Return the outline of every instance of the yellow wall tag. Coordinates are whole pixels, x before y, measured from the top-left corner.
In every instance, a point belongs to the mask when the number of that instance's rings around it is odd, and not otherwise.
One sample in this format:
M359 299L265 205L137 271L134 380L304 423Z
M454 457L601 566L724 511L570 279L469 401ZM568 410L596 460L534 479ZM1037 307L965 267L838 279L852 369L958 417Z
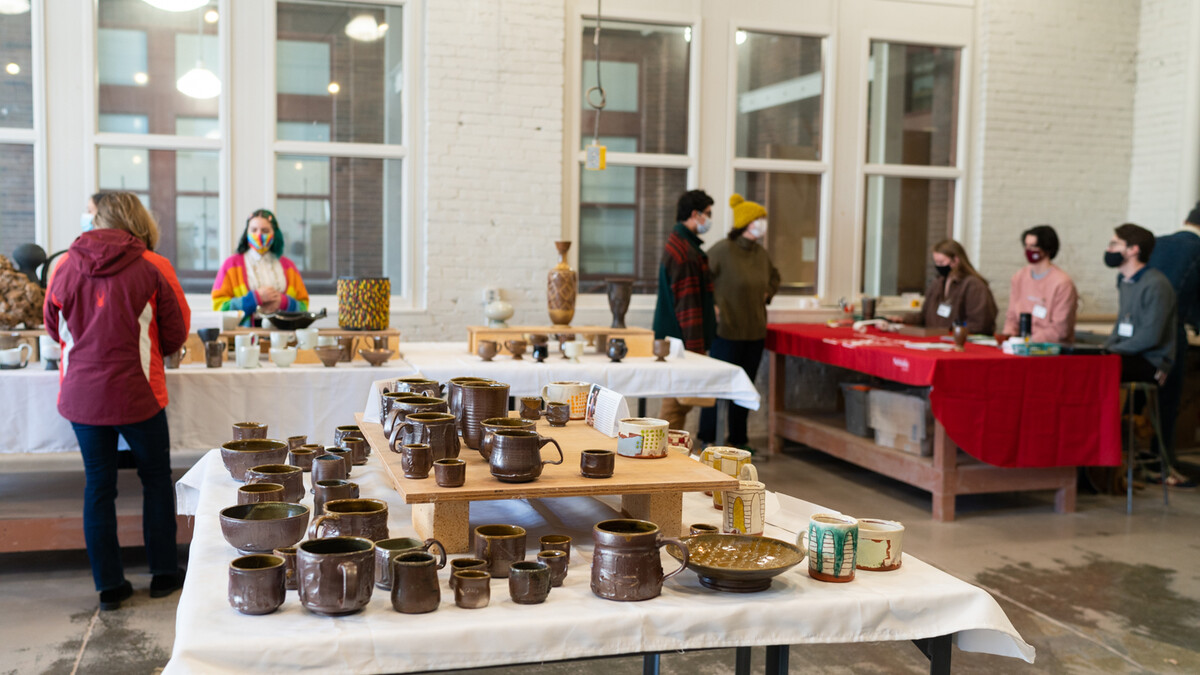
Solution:
M604 170L606 167L606 147L593 143L585 147L585 169L590 170Z

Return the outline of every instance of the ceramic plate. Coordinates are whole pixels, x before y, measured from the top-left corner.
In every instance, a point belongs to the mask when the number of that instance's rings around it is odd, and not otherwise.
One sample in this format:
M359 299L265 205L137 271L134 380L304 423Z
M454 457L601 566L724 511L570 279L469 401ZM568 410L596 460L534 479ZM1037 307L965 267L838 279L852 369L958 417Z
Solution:
M771 579L803 561L806 552L798 546L774 538L743 535L705 534L683 537L689 548L689 569L696 572L702 585L715 590L734 592L752 592L766 590L771 585ZM667 547L669 554L680 560L682 556L672 547Z

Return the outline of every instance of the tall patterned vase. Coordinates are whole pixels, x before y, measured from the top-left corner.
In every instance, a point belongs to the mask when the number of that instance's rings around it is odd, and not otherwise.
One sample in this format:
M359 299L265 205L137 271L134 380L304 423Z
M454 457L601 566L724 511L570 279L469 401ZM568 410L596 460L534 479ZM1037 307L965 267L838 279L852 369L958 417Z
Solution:
M550 319L554 325L569 325L574 316L577 292L577 274L566 262L567 253L571 245L571 241L556 241L555 245L558 252L558 263L549 271L547 290L548 296L547 303Z
M388 328L390 309L390 282L388 278L340 277L337 282L338 320L340 328L350 330L383 330Z

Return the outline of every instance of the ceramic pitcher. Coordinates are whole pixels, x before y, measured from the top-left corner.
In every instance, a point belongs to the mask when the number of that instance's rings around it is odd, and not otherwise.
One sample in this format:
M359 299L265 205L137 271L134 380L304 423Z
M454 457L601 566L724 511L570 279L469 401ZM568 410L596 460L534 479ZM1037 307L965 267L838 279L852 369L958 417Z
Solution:
M561 447L555 439L541 436L533 431L515 429L506 429L493 432L490 444L491 453L489 460L491 474L502 482L528 482L536 479L541 475L544 465L549 464L560 465L564 459ZM560 455L557 461L541 460L541 447L552 442Z
M663 582L687 568L690 554L686 544L676 539L662 537L657 525L648 521L632 519L614 519L600 522L593 527L594 549L591 576L591 589L598 597L618 601L637 601L650 599L660 595ZM681 566L664 576L659 549L672 544L682 553Z

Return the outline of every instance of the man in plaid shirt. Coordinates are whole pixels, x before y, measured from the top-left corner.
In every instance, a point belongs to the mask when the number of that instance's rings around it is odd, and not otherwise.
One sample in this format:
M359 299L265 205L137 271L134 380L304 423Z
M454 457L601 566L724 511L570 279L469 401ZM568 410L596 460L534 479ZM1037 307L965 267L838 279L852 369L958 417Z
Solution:
M699 236L711 228L713 199L702 190L692 190L680 196L677 206L677 221L665 245L659 271L657 302L653 324L656 339L674 337L682 340L687 350L703 354L707 352L716 332L716 317L712 278ZM684 429L686 416L693 406L675 398L663 398L660 416L669 422L672 429Z

